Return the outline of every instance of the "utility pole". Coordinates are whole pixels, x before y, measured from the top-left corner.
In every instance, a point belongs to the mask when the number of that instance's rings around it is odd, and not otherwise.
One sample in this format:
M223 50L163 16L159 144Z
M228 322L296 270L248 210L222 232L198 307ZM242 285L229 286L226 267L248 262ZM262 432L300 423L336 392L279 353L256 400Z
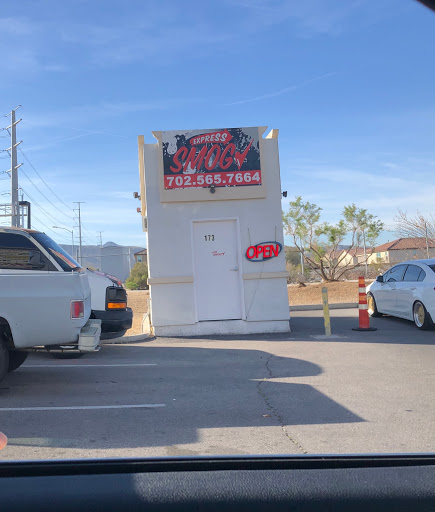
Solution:
M22 207L21 210L21 227L23 228L25 227L24 218L24 207ZM19 188L20 196L20 203L19 201L20 207L24 200L24 194L22 188Z
M98 231L99 235L100 245L100 271L102 271L102 233L103 233L102 231Z
M366 244L365 229L363 229L363 244L364 252L365 270L365 277L367 277L368 273L368 266L367 257ZM356 256L358 257L357 254Z
M81 209L80 205L85 203L83 202L73 202L78 205L77 209L74 211L78 211L78 215L79 239L79 262L81 266L82 264L82 242L81 223Z
M427 257L429 260L429 251L428 238L428 234L427 223L428 222L424 221L425 228L425 232L426 248Z
M19 205L18 190L18 175L17 170L23 164L17 165L17 147L22 141L16 143L16 126L21 120L15 121L15 112L21 106L20 104L17 108L12 110L7 116L11 115L11 124L7 128L7 130L11 129L10 133L11 137L11 145L9 149L11 157L11 202L12 206L11 219L11 227L20 227Z
M62 229L68 231L70 234L71 232L71 238L72 246L71 253L74 258L74 231L64 227L58 226L53 226L54 229Z

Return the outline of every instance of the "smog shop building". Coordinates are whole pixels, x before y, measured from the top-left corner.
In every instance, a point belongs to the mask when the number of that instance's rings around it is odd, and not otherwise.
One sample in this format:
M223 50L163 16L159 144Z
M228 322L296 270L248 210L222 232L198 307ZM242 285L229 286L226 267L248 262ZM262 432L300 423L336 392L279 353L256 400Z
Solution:
M139 164L143 228L147 235L147 252L150 292L150 322L156 336L180 336L288 332L290 328L282 221L280 172L278 149L278 130L271 130L265 138L266 127L251 127L205 130L152 132L157 142L145 144L143 136L139 136Z

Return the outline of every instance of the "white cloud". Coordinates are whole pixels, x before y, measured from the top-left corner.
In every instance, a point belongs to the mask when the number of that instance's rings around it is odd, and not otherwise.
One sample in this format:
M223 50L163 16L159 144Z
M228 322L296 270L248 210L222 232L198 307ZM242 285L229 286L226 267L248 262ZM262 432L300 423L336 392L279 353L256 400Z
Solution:
M308 85L312 83L329 77L334 75L336 73L326 73L316 77L306 80L298 84L293 85L270 93L268 93L251 98L241 100L230 103L225 104L225 106L230 106L239 105L271 98L280 96L299 89L303 88Z
M323 0L306 0L299 2L292 0L228 0L228 4L232 7L237 6L244 9L248 18L245 24L246 28L257 32L262 29L283 23L292 23L291 29L294 36L302 38L309 38L319 36L338 36L345 31L354 30L376 23L385 18L389 18L404 10L404 6L398 6L394 0L384 0L373 3L366 0L343 1Z
M42 68L45 71L52 72L56 72L63 73L69 71L70 68L68 66L61 64L46 64L48 65L43 65Z
M94 122L95 120L122 115L135 112L143 112L153 110L164 110L172 107L187 100L180 99L168 99L164 101L156 101L142 102L138 101L124 102L102 102L97 104L87 105L79 105L61 110L39 112L30 112L25 118L23 122L23 130L27 126L30 128L42 128L56 126L62 126L66 127L83 123L83 119L90 119ZM104 130L83 130L89 134L96 133L103 134Z
M30 34L35 31L35 27L34 23L27 18L9 17L0 18L0 33L3 35L16 35L21 36Z
M368 171L347 167L319 165L314 164L301 166L293 165L296 170L290 172L282 176L283 183L282 188L288 191L289 197L285 203L285 209L288 208L288 203L294 196L301 195L303 199L318 204L323 210L324 220L337 221L345 204L355 203L358 207L366 208L386 223L393 225L395 216L398 208L414 213L418 210L425 214L433 213L433 199L435 195L435 186L432 178L434 169L426 166L416 168L407 166L404 159L398 172L399 165L389 166L387 172L384 165L374 166L380 168L379 172L373 172L373 167Z
M117 25L75 24L58 28L61 41L66 44L79 48L89 48L89 53L86 57L91 59L97 65L123 64L136 61L141 61L151 57L157 57L163 62L168 62L193 50L196 56L215 50L216 46L234 39L238 37L231 31L225 32L211 27L205 22L196 23L194 28L180 16L179 20L167 19L152 24L150 20L144 21L140 17L117 20Z

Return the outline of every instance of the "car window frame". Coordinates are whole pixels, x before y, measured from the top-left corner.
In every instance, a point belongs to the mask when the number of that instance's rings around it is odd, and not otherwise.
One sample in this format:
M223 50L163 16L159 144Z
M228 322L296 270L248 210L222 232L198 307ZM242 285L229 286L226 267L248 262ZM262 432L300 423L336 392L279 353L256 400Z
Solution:
M408 265L406 264L402 264L402 263L394 266L387 272L391 273L394 269L396 269L402 266L405 267L405 268L402 273L400 279L389 279L385 282L392 282L403 282L403 277Z

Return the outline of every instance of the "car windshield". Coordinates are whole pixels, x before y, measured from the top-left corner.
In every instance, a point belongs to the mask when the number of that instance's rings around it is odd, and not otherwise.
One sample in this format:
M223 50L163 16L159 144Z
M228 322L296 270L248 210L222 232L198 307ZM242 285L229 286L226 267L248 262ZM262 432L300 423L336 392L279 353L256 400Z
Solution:
M422 0L218 0L40 1L3 1L0 16L1 69L0 105L0 431L9 439L0 456L4 460L218 456L412 453L435 452L435 288L435 168L435 11Z
M42 245L47 251L56 261L61 267L65 271L76 270L81 268L80 264L76 261L61 247L53 240L49 236L44 233L33 233L32 235L34 239Z

